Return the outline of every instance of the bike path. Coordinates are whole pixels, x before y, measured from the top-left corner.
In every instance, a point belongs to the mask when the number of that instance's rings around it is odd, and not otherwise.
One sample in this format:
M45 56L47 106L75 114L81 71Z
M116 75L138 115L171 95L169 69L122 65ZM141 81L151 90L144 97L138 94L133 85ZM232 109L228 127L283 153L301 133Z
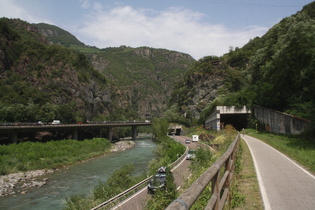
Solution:
M306 210L310 209L315 210L315 177L310 173L295 163L290 159L275 149L263 142L257 139L247 135L241 135L247 144L251 152L257 175L265 209L268 210L296 210L301 209Z

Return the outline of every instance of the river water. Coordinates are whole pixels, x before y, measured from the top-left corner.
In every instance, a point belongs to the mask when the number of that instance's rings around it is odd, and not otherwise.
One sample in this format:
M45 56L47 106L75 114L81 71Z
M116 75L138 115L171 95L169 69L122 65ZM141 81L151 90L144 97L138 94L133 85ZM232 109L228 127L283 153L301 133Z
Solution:
M25 209L29 210L34 209L38 210L39 209L52 210L63 209L65 206L65 198L77 195L88 195L93 188L100 182L106 181L112 174L115 170L126 164L133 164L135 168L135 175L142 174L147 168L149 161L154 158L154 154L155 144L150 139L150 137L145 137L136 141L136 146L128 150L120 152L110 153L104 156L82 163L72 166L68 169L55 172L46 176L49 179L46 185L31 191L26 194L6 197L0 197L0 209Z

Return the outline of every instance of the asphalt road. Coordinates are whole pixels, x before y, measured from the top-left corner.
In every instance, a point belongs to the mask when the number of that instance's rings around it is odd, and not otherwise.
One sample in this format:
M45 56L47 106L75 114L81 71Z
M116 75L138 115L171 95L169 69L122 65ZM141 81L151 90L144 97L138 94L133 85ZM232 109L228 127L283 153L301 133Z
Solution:
M147 193L147 188L143 188L143 189L139 191L139 192L125 200L116 206L111 209L128 210L139 210L143 209L147 202L151 197L151 195ZM183 159L179 164L172 169L173 176L178 190L180 190L182 182L189 177L191 172L189 170L190 161L185 159ZM192 140L193 139L187 137L181 136L175 136L173 137L184 143L186 139L188 139ZM198 147L198 143L191 142L190 144L186 144L186 146L190 148L194 148L194 149Z
M266 210L272 209L273 210L302 210L315 209L315 176L314 176L290 159L270 146L259 140L246 135L245 136L241 135L248 145L252 155L263 200L264 206Z

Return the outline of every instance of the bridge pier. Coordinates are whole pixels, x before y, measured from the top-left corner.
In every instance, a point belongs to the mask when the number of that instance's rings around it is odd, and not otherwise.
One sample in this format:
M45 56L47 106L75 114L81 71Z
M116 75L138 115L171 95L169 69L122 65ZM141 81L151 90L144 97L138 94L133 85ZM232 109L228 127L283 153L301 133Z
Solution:
M137 126L132 126L132 140L136 140L137 138Z
M16 132L12 132L14 133L10 133L10 138L12 143L17 143L18 138L17 140L18 133Z
M76 128L73 130L72 137L74 140L78 140L78 128Z
M107 139L110 141L112 141L113 129L113 127L109 127L108 130L108 135Z

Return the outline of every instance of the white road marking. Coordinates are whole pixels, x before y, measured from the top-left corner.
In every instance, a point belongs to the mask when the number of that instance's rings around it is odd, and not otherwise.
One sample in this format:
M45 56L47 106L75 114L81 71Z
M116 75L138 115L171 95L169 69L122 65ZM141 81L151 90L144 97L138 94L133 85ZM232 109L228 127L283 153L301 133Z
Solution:
M271 210L271 206L266 192L260 171L256 161L256 158L251 149L249 145L248 145L246 140L244 139L250 151L253 158L254 165L256 170L257 177L259 184L262 197L264 205L265 208L263 209L267 210Z

